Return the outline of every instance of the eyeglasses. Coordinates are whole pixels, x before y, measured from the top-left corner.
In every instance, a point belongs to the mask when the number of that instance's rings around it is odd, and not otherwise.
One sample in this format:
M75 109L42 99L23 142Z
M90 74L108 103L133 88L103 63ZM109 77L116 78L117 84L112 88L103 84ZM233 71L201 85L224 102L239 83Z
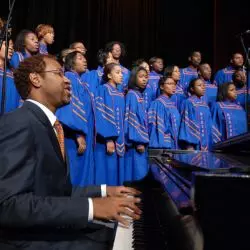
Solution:
M164 84L172 86L176 86L176 83L174 82L164 82Z
M64 77L64 70L62 69L53 69L55 70L50 70L39 72L40 73L52 73L57 74L62 77Z

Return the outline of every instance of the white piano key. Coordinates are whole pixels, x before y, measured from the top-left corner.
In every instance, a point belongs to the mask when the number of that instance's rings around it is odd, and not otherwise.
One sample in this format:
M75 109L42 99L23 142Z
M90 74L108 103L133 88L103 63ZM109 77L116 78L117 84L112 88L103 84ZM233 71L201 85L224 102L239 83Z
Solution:
M134 249L132 247L133 237L132 239L133 227L133 223L131 222L130 226L127 228L120 224L119 223L117 229L113 246L113 250L130 250Z

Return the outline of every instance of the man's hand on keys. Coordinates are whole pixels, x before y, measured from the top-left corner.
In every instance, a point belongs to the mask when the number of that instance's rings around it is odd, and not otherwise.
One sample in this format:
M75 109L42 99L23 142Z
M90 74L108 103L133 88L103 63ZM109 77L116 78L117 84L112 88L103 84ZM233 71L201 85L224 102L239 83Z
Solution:
M122 186L107 186L107 196L114 197L121 197L134 196L138 196L141 192L133 188Z
M119 222L123 225L127 227L130 225L131 221L132 220L127 217L133 218L132 219L136 220L140 219L141 210L138 208L136 204L140 202L140 198L136 198L131 196L127 197L115 197L95 198L93 199L94 217L96 219L98 219L115 220Z

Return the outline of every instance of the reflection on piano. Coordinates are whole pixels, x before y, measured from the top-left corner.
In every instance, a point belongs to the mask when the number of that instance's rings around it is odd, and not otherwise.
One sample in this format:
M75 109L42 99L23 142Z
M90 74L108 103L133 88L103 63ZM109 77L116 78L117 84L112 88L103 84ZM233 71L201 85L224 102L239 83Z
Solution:
M249 136L242 142L242 137L238 140L245 144L241 153L234 150L223 152L225 148L232 147L232 143L227 146L224 142L223 147L215 147L217 151L213 152L185 151L176 151L157 149L149 149L149 160L150 170L148 174L144 179L126 184L134 187L142 191L142 205L143 215L139 221L132 223L129 229L117 226L116 234L113 249L125 250L130 249L160 249L175 250L198 249L212 250L216 249L239 250L250 249L248 238L250 222L250 175L248 175L250 163L250 144L245 142ZM235 148L243 148L235 143Z

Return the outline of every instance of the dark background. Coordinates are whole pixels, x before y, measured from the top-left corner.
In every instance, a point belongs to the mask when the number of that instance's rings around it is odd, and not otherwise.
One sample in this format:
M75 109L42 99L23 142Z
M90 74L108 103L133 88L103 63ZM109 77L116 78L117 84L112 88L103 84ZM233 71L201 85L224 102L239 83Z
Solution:
M231 53L235 51L242 51L242 47L236 35L250 28L250 1L237 0L230 4L228 0L191 0L187 1L167 0L69 0L16 0L12 21L13 39L22 28L34 30L39 23L48 23L55 27L55 43L48 49L52 53L56 53L65 48L73 41L82 40L88 49L87 56L90 68L96 67L96 54L99 48L103 47L107 41L118 40L123 42L127 49L127 54L122 63L129 68L132 61L140 57L148 59L152 56L159 56L163 57L166 65L174 63L182 67L186 66L189 52L193 50L201 50L203 57L203 61L209 62L215 70L227 65ZM0 16L6 18L8 14L8 8L9 0L1 0Z

